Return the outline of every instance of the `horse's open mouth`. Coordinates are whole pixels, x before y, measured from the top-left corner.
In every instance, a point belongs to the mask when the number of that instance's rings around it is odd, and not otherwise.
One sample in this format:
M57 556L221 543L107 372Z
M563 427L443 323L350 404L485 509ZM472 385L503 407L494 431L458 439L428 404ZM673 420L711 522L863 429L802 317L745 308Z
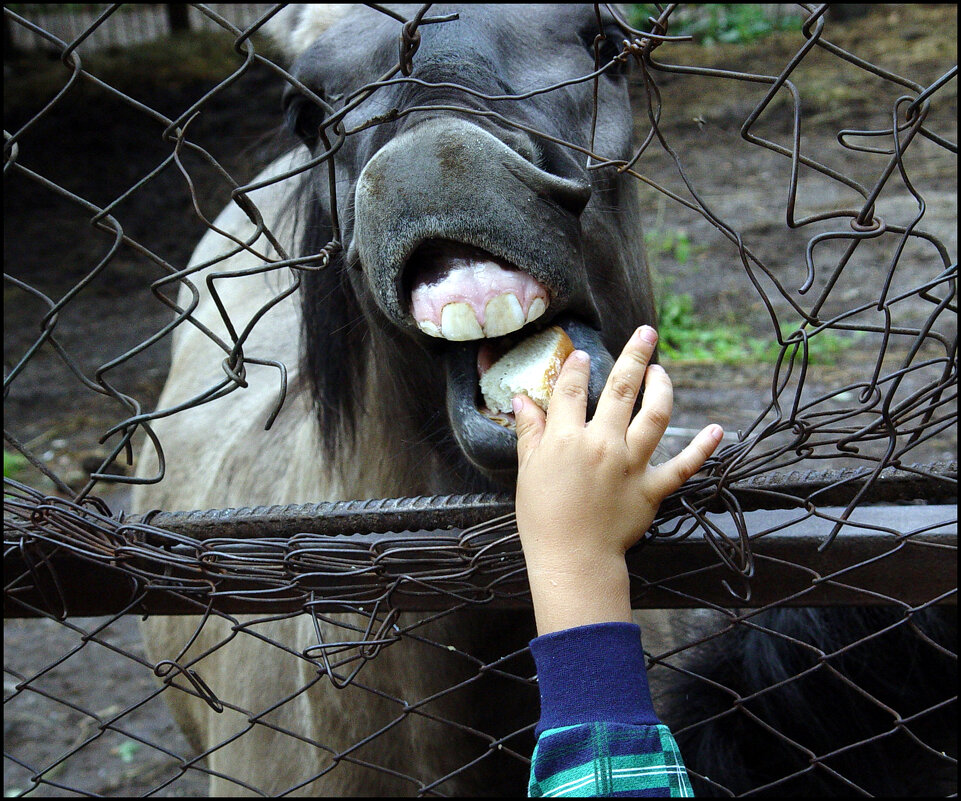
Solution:
M447 376L447 412L458 444L473 464L490 476L509 483L517 466L515 430L502 424L510 420L505 414L500 424L487 415L479 385L480 376L503 352L546 325L560 325L568 334L576 347L590 353L589 411L591 415L614 362L597 329L586 324L573 310L551 315L552 290L522 270L482 250L457 243L432 240L418 247L406 266L404 288L414 322L423 333L435 339L447 340L443 347Z

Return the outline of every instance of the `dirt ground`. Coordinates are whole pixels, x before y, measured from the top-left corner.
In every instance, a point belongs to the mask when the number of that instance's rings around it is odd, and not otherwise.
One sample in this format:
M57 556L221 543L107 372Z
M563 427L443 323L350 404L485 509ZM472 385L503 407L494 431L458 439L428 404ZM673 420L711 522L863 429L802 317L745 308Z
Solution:
M207 781L196 770L179 777L176 759L142 739L183 755L189 751L158 698L149 700L154 687L133 617L114 620L4 622L4 699L5 796L30 789L30 775L56 762L39 794L70 795L68 788L104 795L137 795L176 778L157 795L202 795ZM738 129L768 88L764 83L664 74L659 77L663 106L660 125L694 189L715 216L742 234L745 243L772 271L763 288L774 296L775 278L802 307L825 286L830 270L818 269L809 293L798 293L806 274L803 250L813 234L831 227L790 229L784 224L790 176L790 159L743 141ZM35 123L20 145L19 163L95 204L112 203L170 155L159 135L165 125L94 88L77 86ZM750 284L735 248L705 216L645 186L645 228L652 240L651 263L663 291L690 294L698 319L744 325L754 336L770 338L773 329L759 292ZM28 445L67 483L78 488L107 451L98 438L128 414L114 402L83 388L50 347L43 347L30 361L4 398L5 427ZM107 255L113 236L91 229L88 212L16 172L4 178L4 257L6 272L57 300ZM802 95L802 151L871 187L884 169L889 157L845 150L835 139L839 130L889 127L892 104L904 91L820 50L806 58L792 79ZM162 271L134 249L123 247L62 312L56 336L86 375L150 337L169 320L169 312L146 288ZM927 86L957 61L956 10L949 6L880 6L865 17L829 27L832 42ZM281 82L269 70L256 64L206 103L189 130L238 182L251 178L279 147ZM770 399L771 363L725 365L690 361L667 363L678 394L673 425L683 431L714 419L732 435L752 424ZM193 210L182 174L171 164L111 210L129 236L171 264L184 265L205 228ZM927 202L923 226L957 259L957 157L927 140L919 140L906 158L910 179ZM800 42L784 33L751 45L663 47L657 60L777 75ZM113 80L146 106L177 117L212 86L184 67L180 73L113 74ZM858 252L858 261L840 276L825 309L851 308L878 298L878 280L894 251L896 237L884 236ZM8 282L4 286L4 366L8 375L36 339L45 305ZM150 410L156 402L170 360L167 338L108 373L112 384ZM876 341L851 336L835 361L811 369L810 397L856 382L872 369ZM5 72L5 129L15 132L53 97L48 85L17 92L36 68L21 64ZM797 216L861 204L856 193L805 168L800 175ZM230 186L210 165L189 153L183 156L205 214L212 218L228 199ZM689 199L671 156L654 142L636 167L642 175ZM889 224L908 224L918 208L902 178L895 176L879 201L878 214ZM957 141L956 79L938 93L928 127L944 138ZM758 135L789 145L792 107L784 90L754 129ZM908 244L891 291L912 286L919 271L932 272L932 248ZM954 427L914 448L908 463L956 459L957 441ZM915 296L900 304L900 325L919 325L931 306ZM113 511L126 508L125 488L103 488ZM48 492L51 484L28 467L17 478ZM640 84L636 85L639 136L649 131ZM829 455L801 466L814 469L851 463ZM92 715L117 722L124 734L98 728ZM109 648L79 636L100 626ZM796 325L786 299L775 302L779 317ZM43 672L31 692L16 692L18 682ZM689 242L688 255L658 242ZM955 333L943 315L936 324L949 339ZM921 372L906 377L905 391L928 376ZM907 349L894 342L892 359Z

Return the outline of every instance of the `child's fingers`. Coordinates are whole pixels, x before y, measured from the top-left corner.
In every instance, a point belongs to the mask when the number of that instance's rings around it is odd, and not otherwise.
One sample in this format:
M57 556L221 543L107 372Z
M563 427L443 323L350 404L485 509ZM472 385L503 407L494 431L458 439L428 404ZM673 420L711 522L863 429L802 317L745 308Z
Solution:
M628 427L646 370L652 356L657 339L657 333L652 327L644 325L637 329L625 345L610 374L598 402L598 406L592 421L593 426L600 425L611 433L623 436Z
M512 399L512 406L515 416L519 465L523 466L539 442L545 426L545 415L538 405L524 395L518 395Z
M646 466L662 437L669 423L673 405L673 390L671 381L666 371L658 364L648 366L644 379L644 392L641 408L627 430L627 443L633 455L640 463L642 467Z
M573 427L582 429L586 422L586 413L588 397L588 386L590 371L590 357L585 351L575 350L565 360L552 393L546 423L546 429L551 432Z
M681 452L666 462L652 469L651 478L655 481L658 495L662 498L677 490L702 467L706 460L713 454L723 437L723 430L720 425L712 424L701 430Z

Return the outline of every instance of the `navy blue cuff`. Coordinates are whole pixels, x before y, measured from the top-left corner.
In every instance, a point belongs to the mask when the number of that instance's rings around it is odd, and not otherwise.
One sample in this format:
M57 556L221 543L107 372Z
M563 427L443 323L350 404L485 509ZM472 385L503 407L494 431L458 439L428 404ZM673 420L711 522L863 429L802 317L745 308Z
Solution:
M541 700L541 717L535 732L538 737L544 730L591 722L610 722L638 725L656 725L660 723L654 710L647 679L639 626L633 623L611 622L577 627L537 637L529 643L536 664Z

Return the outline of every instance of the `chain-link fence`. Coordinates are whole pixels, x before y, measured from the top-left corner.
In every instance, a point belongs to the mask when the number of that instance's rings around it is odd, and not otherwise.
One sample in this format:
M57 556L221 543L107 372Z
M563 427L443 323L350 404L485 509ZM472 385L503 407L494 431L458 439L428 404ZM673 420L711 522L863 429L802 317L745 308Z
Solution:
M476 123L540 166L574 163L590 178L595 259L643 234L658 307L661 353L676 384L671 449L707 418L724 424L729 438L703 471L662 506L654 531L628 558L656 706L678 739L698 792L949 794L956 791L956 267L956 12L953 7L880 7L852 20L835 20L825 6L797 6L798 26L755 41L702 47L686 39L698 13L682 8L553 10L323 7L314 14L266 6L253 22L211 5L190 10L219 29L100 55L83 47L136 11L110 7L67 39L42 22L46 7L6 6L5 26L41 38L61 61L5 60L5 617L5 641L5 788L8 793L522 793L537 719L536 678L526 645L534 628L509 494L449 495L488 487L465 473L437 410L391 406L363 423L379 440L339 438L341 478L307 482L322 452L308 371L331 361L297 347L302 301L310 333L311 296L339 302L358 261L351 249L358 173L374 153L435 113ZM360 349L391 342L389 304L361 300L333 317L330 342ZM394 387L422 368L389 349L375 352ZM298 143L277 130L284 89L288 121L312 149L259 167ZM265 28L289 51L310 48L295 65L262 37ZM481 52L499 91L475 81ZM634 117L618 117L620 91L631 96ZM178 509L282 505L186 514ZM627 217L637 230L622 241L615 226ZM396 437L414 411L422 417L404 439ZM146 651L133 616L145 614ZM173 339L171 380L160 395ZM629 154L615 143L633 132Z

